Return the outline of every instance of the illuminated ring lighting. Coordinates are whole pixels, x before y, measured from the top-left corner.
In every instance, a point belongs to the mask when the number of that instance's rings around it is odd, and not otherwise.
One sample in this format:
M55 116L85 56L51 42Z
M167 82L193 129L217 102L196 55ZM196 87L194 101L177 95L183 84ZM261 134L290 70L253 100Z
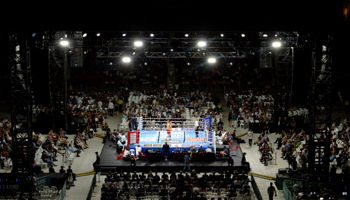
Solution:
M131 61L130 57L124 57L122 60L123 62L128 63Z
M60 40L60 45L64 46L68 46L69 44L70 43L66 40L62 40L61 42Z
M203 47L206 46L206 42L202 41L199 41L198 44L199 47Z
M135 41L134 44L136 47L139 47L143 45L144 44L140 41Z
M216 61L216 59L214 58L209 58L208 61L210 63L215 63Z
M272 45L274 47L280 47L281 46L281 42L273 42Z

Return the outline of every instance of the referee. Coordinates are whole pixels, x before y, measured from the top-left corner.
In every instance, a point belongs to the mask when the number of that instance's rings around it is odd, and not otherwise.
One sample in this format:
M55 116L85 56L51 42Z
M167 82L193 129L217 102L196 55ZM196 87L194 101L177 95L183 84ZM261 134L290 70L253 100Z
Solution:
M196 118L195 121L195 128L196 138L198 138L198 136L199 124Z

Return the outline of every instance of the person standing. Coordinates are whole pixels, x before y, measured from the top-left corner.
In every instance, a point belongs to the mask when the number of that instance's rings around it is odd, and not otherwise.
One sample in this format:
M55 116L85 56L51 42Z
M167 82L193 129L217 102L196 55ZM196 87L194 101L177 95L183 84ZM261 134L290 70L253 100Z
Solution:
M184 166L183 170L184 174L187 166L190 173L191 172L190 167L189 159L189 155L187 153L184 157Z
M237 126L237 119L238 117L235 111L232 116L233 125L232 125L235 129Z
M248 132L247 136L248 135L249 144L251 148L252 146L252 137L254 137L252 129L251 128Z
M171 134L172 128L172 124L168 119L167 124L167 135L168 133L167 139L168 137L170 141L171 139Z
M281 134L282 126L282 120L280 116L279 118L276 125L276 133L274 134L278 135L276 134Z
M169 146L166 141L165 144L163 146L163 153L164 157L166 154L168 158L169 156Z
M131 162L130 167L133 167L131 166L135 167L136 165L136 161L134 157L135 156L130 156L130 160Z
M98 166L97 166L100 162L100 155L99 157L98 152L95 152L96 156L96 159L94 163L93 164L94 169L97 174L98 171Z
M196 118L195 119L195 130L196 136L198 139L198 137L199 123L198 122Z
M113 113L114 105L112 101L110 101L108 107L109 115L112 116L113 116Z
M269 196L269 200L273 200L273 194L275 193L276 198L277 197L277 193L275 189L275 187L273 187L273 183L271 182L269 187L267 188L267 192Z
M264 127L264 132L267 136L268 135L270 131L269 130L269 125L267 121Z
M119 113L122 113L123 109L122 111L123 103L123 101L121 97L120 97L118 101L117 101L119 109Z
M69 165L67 170L67 174L70 175L74 176L73 177L73 181L76 181L76 174L74 173L73 172L71 168L71 165Z
M232 125L232 119L233 113L232 115L232 110L230 110L228 114L228 117L229 127L233 126Z

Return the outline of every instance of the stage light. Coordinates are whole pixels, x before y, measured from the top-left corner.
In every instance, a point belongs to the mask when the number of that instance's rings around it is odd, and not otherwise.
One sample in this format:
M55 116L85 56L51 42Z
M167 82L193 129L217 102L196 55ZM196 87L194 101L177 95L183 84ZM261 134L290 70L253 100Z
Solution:
M69 42L66 40L61 40L60 43L61 46L65 46L65 47L69 45Z
M233 64L231 61L230 63L231 67Z
M99 37L100 35L100 33L95 34Z
M122 60L123 62L128 63L131 61L130 57L124 57Z
M137 52L133 52L132 55L135 55L136 53Z
M88 52L84 51L84 55L85 54Z
M152 33L149 35L152 37L154 37L154 34Z
M135 41L134 44L136 47L139 47L143 45L144 44L140 41Z
M126 35L126 33L123 33L122 36L125 37Z
M197 50L200 51L200 49Z
M163 53L163 57L164 56L167 54Z
M65 38L67 38L67 34L65 34Z
M216 61L216 59L214 58L209 58L208 61L210 63L215 63Z
M144 65L147 66L147 62L145 62Z
M170 49L170 51L173 51L173 49Z
M206 46L206 42L202 41L199 41L198 44L199 47L203 47Z
M189 35L190 34L185 34L185 37L188 37Z
M83 37L86 37L87 35L87 33L85 33L84 32Z
M36 35L36 33L34 33L33 32L32 37L35 37Z
M245 37L245 34L241 34L241 37Z
M274 47L280 47L281 46L281 42L273 42L272 45Z
M188 61L187 65L190 66L190 63Z
M275 37L277 37L277 34L275 34Z
M110 66L111 65L114 63L110 62Z
M221 34L221 37L224 37L224 34Z
M263 37L268 37L268 35L267 34L263 34Z

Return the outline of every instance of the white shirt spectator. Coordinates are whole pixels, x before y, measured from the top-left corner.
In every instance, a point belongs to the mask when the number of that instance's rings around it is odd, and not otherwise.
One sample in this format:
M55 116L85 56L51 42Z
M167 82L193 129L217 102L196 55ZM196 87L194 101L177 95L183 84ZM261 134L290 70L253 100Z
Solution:
M109 104L108 108L110 109L114 109L114 105L113 102L109 102Z

